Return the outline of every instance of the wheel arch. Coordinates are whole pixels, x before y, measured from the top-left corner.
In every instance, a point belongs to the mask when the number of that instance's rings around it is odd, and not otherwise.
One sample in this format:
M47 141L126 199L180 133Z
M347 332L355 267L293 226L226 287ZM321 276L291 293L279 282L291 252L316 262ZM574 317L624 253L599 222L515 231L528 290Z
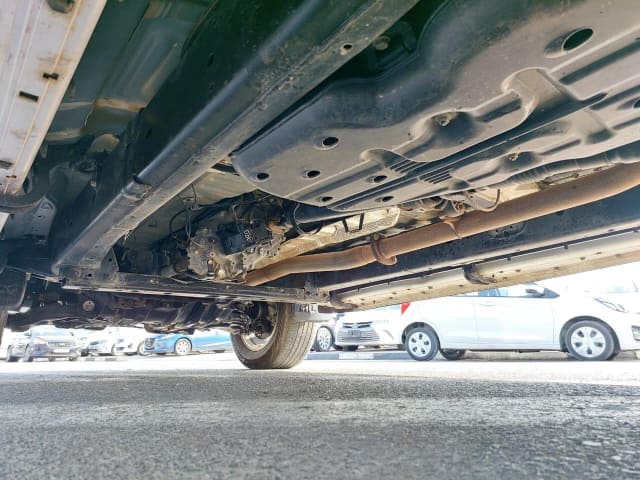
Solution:
M620 349L620 345L619 340L615 331L608 323L601 319L593 316L584 315L575 317L565 322L562 327L559 334L559 339L562 352L567 352L566 338L566 334L570 327L576 323L580 321L592 321L600 324L607 329L612 336L614 343L614 351L619 353Z
M403 344L405 344L407 334L410 330L414 328L421 327L429 329L435 334L440 343L440 336L438 330L430 323L427 321L421 320L419 321L415 321L410 323L403 329L402 333L402 337L401 339Z

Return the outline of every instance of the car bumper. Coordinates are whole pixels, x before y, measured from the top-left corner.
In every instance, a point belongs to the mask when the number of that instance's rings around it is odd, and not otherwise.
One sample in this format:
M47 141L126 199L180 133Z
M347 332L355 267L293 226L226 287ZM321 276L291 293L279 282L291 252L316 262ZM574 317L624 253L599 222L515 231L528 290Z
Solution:
M88 353L91 354L111 354L111 345L107 344L100 344L96 345L90 345L88 349Z
M358 329L356 334L353 333L353 329L346 329L340 328L335 331L335 345L340 346L366 346L397 345L401 343L401 339L395 338L394 334L383 325L378 326L373 326L369 328Z
M116 353L123 354L131 353L135 353L137 352L138 344L132 344L116 344L114 349Z
M152 354L157 353L173 353L174 351L173 345L156 345L151 349L145 349L145 352L148 353Z
M640 350L640 314L639 316L639 321L635 322L631 325L626 328L619 328L615 330L617 335L620 348L621 351L630 350Z
M31 349L29 356L33 358L59 358L80 357L80 348L70 348L48 347L49 346L36 349Z

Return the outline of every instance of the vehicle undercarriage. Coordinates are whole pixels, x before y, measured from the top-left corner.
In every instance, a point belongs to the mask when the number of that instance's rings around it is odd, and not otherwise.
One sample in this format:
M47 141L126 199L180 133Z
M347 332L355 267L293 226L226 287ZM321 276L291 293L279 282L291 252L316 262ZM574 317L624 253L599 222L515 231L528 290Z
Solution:
M13 14L2 49L0 129L0 321L17 330L39 323L88 328L142 324L151 332L191 331L215 326L230 329L238 357L250 368L284 368L296 365L311 343L316 312L349 311L524 282L638 260L640 206L640 8L635 1L455 0L346 0L339 2L312 0L213 2L203 0L15 1L5 8Z

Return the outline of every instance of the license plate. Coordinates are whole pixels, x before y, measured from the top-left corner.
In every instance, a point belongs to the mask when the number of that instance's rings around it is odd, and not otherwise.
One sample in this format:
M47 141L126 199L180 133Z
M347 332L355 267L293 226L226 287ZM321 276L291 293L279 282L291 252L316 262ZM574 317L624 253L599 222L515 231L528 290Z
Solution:
M54 350L53 348L53 353L69 353L69 349L59 348L55 348Z
M348 336L354 338L359 338L361 334L361 332L357 330L350 330L352 331L348 331Z

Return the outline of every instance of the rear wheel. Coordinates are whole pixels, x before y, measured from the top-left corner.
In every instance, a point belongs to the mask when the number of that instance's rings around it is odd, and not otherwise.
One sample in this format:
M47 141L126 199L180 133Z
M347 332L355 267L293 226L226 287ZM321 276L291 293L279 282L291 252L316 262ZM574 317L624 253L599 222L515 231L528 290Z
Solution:
M264 314L258 321L268 324L268 329L261 328L261 333L250 332L252 333L231 334L231 340L236 356L247 367L253 369L285 369L293 367L303 360L309 350L314 339L314 326L312 322L296 320L294 305L290 304L277 303L268 305Z
M458 360L463 357L466 351L464 350L445 350L441 349L440 354L447 360L453 361Z
M406 350L412 358L418 361L427 361L433 359L439 351L439 342L435 332L428 328L422 327L417 327L410 330L406 335L405 344Z
M322 326L317 329L315 340L313 347L313 350L317 352L328 352L333 345L333 336L330 329L326 327Z
M566 331L565 343L570 355L580 360L597 361L608 360L615 352L615 344L613 336L609 329L601 323L591 320L583 320L575 323Z

